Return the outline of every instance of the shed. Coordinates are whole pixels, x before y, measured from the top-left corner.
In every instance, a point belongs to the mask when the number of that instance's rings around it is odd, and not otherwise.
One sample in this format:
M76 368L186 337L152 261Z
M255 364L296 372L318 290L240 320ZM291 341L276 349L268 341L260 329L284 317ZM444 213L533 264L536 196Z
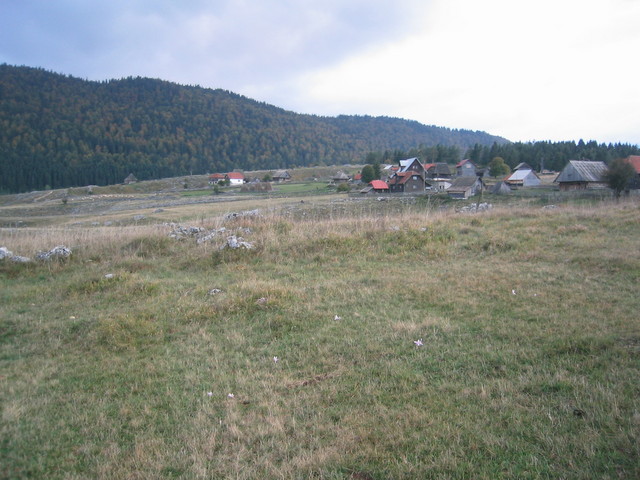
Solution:
M138 181L136 177L132 174L134 173L130 173L124 180L124 184L127 185L132 183L136 183Z
M629 183L629 188L633 190L640 189L640 155L631 155L623 160L628 163L633 167L636 174L633 179Z
M291 176L287 170L277 170L272 176L273 181L276 182L282 182L287 181L291 179Z
M346 183L350 181L350 177L343 172L339 170L332 178L333 182L337 184L342 183Z
M447 189L447 193L451 198L460 199L466 199L478 193L482 187L481 180L475 176L460 176L453 180L451 186Z
M592 161L570 160L562 171L555 180L559 185L561 191L601 188L605 188L607 184L603 176L607 170L607 165L600 161Z
M504 180L504 182L511 186L517 186L528 187L537 186L541 184L541 180L535 172L529 169L522 169L522 168L515 171Z
M510 187L506 182L502 181L495 184L490 191L490 193L500 195L513 193Z

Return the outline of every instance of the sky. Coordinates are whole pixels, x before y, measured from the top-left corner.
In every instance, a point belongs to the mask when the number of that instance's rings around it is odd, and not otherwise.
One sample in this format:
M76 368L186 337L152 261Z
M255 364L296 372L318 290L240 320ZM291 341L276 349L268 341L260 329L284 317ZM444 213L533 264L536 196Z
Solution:
M566 140L640 144L640 0L171 0L0 0L0 63L31 66L91 80L103 80L140 76L211 88L221 88L295 112L329 116L348 114L398 117L450 128L484 131L513 141Z

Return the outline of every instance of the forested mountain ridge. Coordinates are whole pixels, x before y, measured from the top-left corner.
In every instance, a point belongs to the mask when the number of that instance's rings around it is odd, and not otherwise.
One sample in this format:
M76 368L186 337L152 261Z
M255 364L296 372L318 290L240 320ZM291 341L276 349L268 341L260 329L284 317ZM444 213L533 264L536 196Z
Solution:
M180 85L165 81L140 77L100 82L84 80L31 67L19 67L2 64L0 68L0 192L16 192L29 190L94 184L99 185L119 183L131 172L141 179L148 179L220 171L286 168L300 166L362 162L369 151L406 150L419 145L458 146L461 152L474 145L503 144L506 140L486 133L423 125L415 121L384 117L354 116L325 117L295 113L224 90Z

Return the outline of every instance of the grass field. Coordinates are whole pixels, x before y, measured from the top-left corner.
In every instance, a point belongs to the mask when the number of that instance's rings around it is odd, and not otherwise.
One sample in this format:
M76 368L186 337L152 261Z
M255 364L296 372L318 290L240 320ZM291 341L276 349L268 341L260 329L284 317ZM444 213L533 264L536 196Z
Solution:
M0 263L0 399L1 409L0 478L151 478L486 479L634 479L640 477L640 207L637 201L548 209L535 205L501 207L473 216L420 203L391 209L386 202L336 204L331 196L289 206L284 201L244 200L231 206L216 204L178 206L157 214L157 221L91 226L89 212L76 227L62 214L41 227L0 229L0 244L23 256L60 244L74 245L69 260L26 264ZM225 236L205 244L168 238L170 219L239 233L256 247L251 250L219 250ZM263 215L223 220L224 210L262 208Z

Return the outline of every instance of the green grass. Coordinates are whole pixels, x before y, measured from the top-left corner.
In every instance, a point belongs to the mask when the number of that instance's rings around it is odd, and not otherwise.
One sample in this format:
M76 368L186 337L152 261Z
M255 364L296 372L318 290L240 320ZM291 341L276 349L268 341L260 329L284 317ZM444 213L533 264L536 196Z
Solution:
M305 207L307 215L294 221L286 208L268 217L236 220L225 225L228 229L251 228L244 236L257 245L256 251L228 252L190 242L172 242L158 228L133 238L125 233L88 240L69 261L46 265L0 265L0 403L2 407L0 470L1 478L241 478L407 479L422 478L638 478L640 474L640 295L640 207L634 203L583 208L497 210L481 215L440 214L418 206L380 216L355 203L359 216L344 210ZM20 245L6 245L20 254Z

